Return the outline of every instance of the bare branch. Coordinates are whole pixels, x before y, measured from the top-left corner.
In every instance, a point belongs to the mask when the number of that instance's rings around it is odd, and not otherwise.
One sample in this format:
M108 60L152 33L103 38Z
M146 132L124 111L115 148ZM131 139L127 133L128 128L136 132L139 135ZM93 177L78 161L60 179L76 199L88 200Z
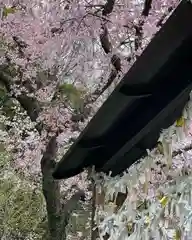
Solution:
M14 41L17 45L19 48L26 48L28 46L22 39L17 36L14 36L12 37Z
M100 37L101 44L103 48L105 53L107 54L111 52L112 48L112 46L109 40L107 27L104 25L102 27L103 32L102 30L102 34L101 32Z
M51 32L53 35L57 33L57 34L61 34L63 31L63 27L66 23L75 21L77 19L73 18L72 18L65 20L61 20L60 25L59 27L55 27L51 28Z
M145 0L144 5L143 11L142 12L142 16L143 16L147 17L149 14L151 8L152 2L152 0Z
M111 59L111 62L117 72L121 71L121 61L119 57L115 54L114 54Z
M111 63L113 66L109 77L105 85L100 89L100 87L96 89L92 95L94 96L88 99L88 101L86 101L86 104L88 104L97 100L100 95L111 85L117 76L119 71L121 71L121 61L119 57L115 54L113 54L113 55L111 58ZM112 45L109 39L108 28L107 30L106 22L108 22L104 19L101 19L103 20L102 28L101 26L102 33L100 35L100 39L101 45L105 53L108 54L112 52ZM107 0L106 4L105 4L102 12L102 16L105 17L109 14L112 13L114 7L115 1L116 0Z
M143 30L144 20L139 20L139 21L138 25L134 25L135 31L135 53L140 47L141 49L142 44L143 34Z
M17 76L19 76L19 80L17 81L13 81L13 76L11 76L11 72L9 66L9 59L6 61L8 61L6 65L4 65L0 66L0 82L2 82L6 88L9 93L11 93L11 96L17 100L30 118L32 122L36 122L37 119L39 115L42 110L42 107L39 101L34 97L32 97L28 96L26 92L22 91L21 91L19 95L15 95L11 90L14 86L20 86L18 87L24 86L27 90L30 93L34 93L34 91L35 91L31 85L30 81L27 80L29 79L22 80L23 76L23 74L22 69L17 69ZM52 74L48 72L47 77L50 81L57 81L56 77L56 73L57 69L55 69ZM35 127L37 131L38 131L40 135L44 125L41 121L40 123L37 123ZM36 82L40 81L37 76L37 79L35 79Z
M13 98L17 99L19 103L20 103L24 110L26 110L26 111L28 115L32 121L36 121L37 118L41 110L40 104L39 103L35 98L27 96L26 94L22 93L21 94L17 96L13 95ZM1 71L0 69L0 80L5 86L8 92L10 93L11 91L12 78L2 69Z
M148 17L151 7L152 3L152 0L145 0L144 5L144 6L143 10L141 14L141 19L139 21L137 25L134 25L135 31L135 52L136 52L142 47L143 33L143 28L145 21L145 19L142 19L142 17Z
M51 138L48 144L47 143L46 151L45 151L41 161L42 173L44 173L43 170L44 172L44 167L47 167L47 164L50 164L50 159L54 160L56 158L57 148L56 137L57 139L57 133L55 136ZM55 166L53 162L54 167L53 165L52 168L56 167Z
M112 50L112 46L110 41L109 40L108 31L106 26L104 24L102 27L103 32L100 34L100 38L101 44L106 54L110 53ZM111 62L114 67L115 67L116 71L120 71L121 69L121 65L120 58L116 55L114 54L111 59Z
M116 0L107 0L106 5L105 3L104 8L102 14L105 16L111 13L112 13L114 7L115 1Z
M172 157L174 157L183 153L184 152L186 152L192 150L192 144L188 145L182 149L175 150L172 155Z

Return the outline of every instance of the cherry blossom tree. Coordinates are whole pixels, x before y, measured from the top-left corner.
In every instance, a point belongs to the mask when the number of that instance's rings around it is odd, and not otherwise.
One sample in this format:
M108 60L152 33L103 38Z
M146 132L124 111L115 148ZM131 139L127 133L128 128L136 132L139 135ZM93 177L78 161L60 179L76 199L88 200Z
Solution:
M121 0L74 0L68 1L54 0L1 0L0 5L1 14L0 25L0 82L2 86L1 111L6 121L5 125L7 134L5 140L8 151L12 152L14 168L20 169L25 175L37 181L42 180L42 187L47 206L48 220L51 239L66 239L65 230L70 215L79 200L84 198L88 191L89 183L86 172L64 182L55 181L51 176L57 160L64 154L66 150L86 125L90 119L108 96L122 77L137 59L155 34L159 30L179 1L175 0L133 0L129 1ZM7 113L7 109L12 111L11 116ZM62 201L66 192L65 201ZM75 192L70 191L71 187Z

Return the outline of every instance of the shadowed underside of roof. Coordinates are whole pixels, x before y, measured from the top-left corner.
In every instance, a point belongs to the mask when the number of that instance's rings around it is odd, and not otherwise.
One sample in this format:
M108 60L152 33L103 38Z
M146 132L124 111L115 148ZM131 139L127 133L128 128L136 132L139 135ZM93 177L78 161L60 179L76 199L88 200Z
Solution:
M177 8L162 28L156 35L140 57L123 78L119 84L88 125L76 141L57 165L53 177L57 179L66 178L73 176L81 172L85 168L95 165L96 171L102 171L107 173L111 170L113 176L121 173L140 158L146 154L146 149L152 149L156 144L161 130L168 127L173 124L176 119L179 118L185 105L189 98L189 94L192 89L192 4L186 0L181 2Z

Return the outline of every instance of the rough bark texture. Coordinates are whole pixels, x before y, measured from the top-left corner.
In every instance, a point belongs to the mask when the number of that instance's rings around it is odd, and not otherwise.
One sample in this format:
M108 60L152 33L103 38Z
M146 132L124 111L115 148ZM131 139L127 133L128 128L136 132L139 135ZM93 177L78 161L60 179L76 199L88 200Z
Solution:
M62 234L61 231L61 222L60 215L61 211L60 198L61 200L59 182L57 182L53 179L52 175L53 169L54 169L56 164L54 160L56 152L56 137L53 137L50 141L44 154L41 161L42 183L42 189L46 202L49 229L50 233L51 240L64 240L66 236L65 235L65 230Z
M143 12L142 10L142 15L146 17L148 16L151 8L152 2L152 0L145 0L144 5Z
M13 95L13 98L17 99L20 104L27 113L32 121L36 121L37 118L41 110L40 105L36 99L31 97L28 97L25 93L21 93L21 94L17 96ZM0 82L2 82L5 86L8 92L12 91L11 90L12 81L12 77L5 72L4 70L6 70L4 66L4 69L1 69L0 67Z
M115 54L113 54L111 58L111 63L113 67L112 68L108 78L105 84L101 87L99 86L92 95L94 95L86 101L86 104L89 104L97 100L99 96L103 94L106 89L112 84L118 75L118 74L121 70L121 61L120 57ZM112 45L109 38L109 35L107 27L107 20L108 19L104 18L101 30L102 30L100 36L100 42L103 49L106 54L108 54L112 52ZM145 22L145 20L144 19L140 19L138 23L133 26L135 29L135 52L136 52L140 49L142 45L143 35L143 26ZM107 0L105 5L103 7L102 16L105 17L112 13L115 4L115 0ZM151 8L152 2L152 0L145 0L143 8L141 15L143 17L147 17L149 14Z
M121 61L120 57L115 54L113 54L111 58L112 69L106 82L102 87L100 86L95 90L91 97L87 100L85 104L89 104L96 101L97 100L99 96L101 96L104 92L114 81L118 74L121 70ZM103 7L102 15L103 17L100 37L100 42L103 49L106 54L108 54L112 52L112 45L110 41L107 26L107 18L106 18L113 10L115 2L115 0L107 0L106 4Z

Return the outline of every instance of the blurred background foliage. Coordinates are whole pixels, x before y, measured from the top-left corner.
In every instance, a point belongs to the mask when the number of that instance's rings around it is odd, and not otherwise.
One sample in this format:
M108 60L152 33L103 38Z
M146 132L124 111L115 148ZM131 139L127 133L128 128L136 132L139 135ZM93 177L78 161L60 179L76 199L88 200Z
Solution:
M80 112L82 113L84 109L84 105L83 96L85 93L86 92L82 89L77 88L74 84L67 83L63 83L63 84L59 86L59 92L61 96L65 96L69 102L71 106L75 111Z
M44 200L43 196L40 190L32 185L31 183L20 179L18 175L11 169L10 165L11 157L4 151L0 151L0 166L1 170L0 177L0 236L1 239L42 239L42 236L46 236L47 229L46 228L47 225L46 220L46 212Z
M46 208L44 199L43 195L41 191L41 187L25 179L17 172L11 167L11 156L5 151L5 147L1 142L0 149L0 217L0 239L3 240L41 240L39 239L49 240L48 234L47 223ZM68 239L76 239L77 235L83 233L84 237L87 236L89 240L90 230L90 226L86 224L89 222L91 211L88 206L84 207L82 203L79 203L76 209L72 215L66 230L67 232Z

